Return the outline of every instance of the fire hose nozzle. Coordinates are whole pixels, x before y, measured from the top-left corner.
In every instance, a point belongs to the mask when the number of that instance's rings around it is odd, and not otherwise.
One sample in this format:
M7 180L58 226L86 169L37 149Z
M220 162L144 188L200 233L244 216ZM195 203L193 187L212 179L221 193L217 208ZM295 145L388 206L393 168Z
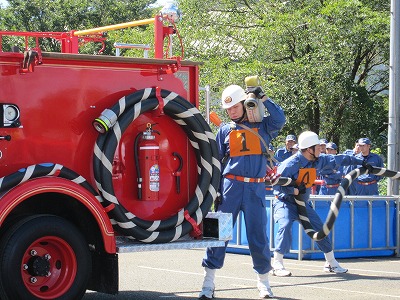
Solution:
M103 133L107 132L110 128L114 126L117 121L118 117L113 111L109 109L105 109L98 118L95 119L92 123L94 127L99 133Z

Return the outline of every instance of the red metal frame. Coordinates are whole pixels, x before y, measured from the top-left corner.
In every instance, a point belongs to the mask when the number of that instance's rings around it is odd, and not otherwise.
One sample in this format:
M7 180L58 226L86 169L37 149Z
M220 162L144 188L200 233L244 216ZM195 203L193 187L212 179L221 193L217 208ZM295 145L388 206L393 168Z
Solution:
M106 38L101 31L85 35L77 35L76 29L68 32L27 32L5 31L0 31L0 52L3 52L2 41L2 36L20 36L25 38L25 47L24 51L28 51L30 49L40 52L39 39L42 38L51 38L55 39L61 43L61 53L79 53L79 46L91 42L98 42L102 43L102 47L99 51L99 53L103 53L105 45L104 42ZM174 33L174 27L164 25L162 16L156 15L154 18L154 38L155 58L164 58L164 39L169 35ZM29 38L35 38L35 48L29 47Z
M79 49L79 45L90 42L99 42L103 44L106 39L102 34L96 34L88 36L79 37L73 35L74 31L66 32L24 32L4 31L0 31L0 52L3 52L2 41L2 36L20 36L25 38L25 47L24 51L31 49L38 51L40 51L39 40L41 38L51 38L56 40L61 43L61 53L78 53ZM29 39L34 37L35 41L35 47L29 47ZM100 51L99 50L100 54L104 49L104 45Z

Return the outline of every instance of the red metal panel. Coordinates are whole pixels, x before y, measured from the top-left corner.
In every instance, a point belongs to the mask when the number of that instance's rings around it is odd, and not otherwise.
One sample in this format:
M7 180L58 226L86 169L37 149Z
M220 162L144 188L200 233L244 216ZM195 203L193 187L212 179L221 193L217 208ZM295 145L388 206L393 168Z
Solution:
M13 53L0 53L0 103L11 103L19 106L21 113L21 128L0 128L0 135L11 135L11 141L0 140L0 150L2 154L0 161L0 176L7 175L29 165L46 162L59 163L82 175L94 185L92 166L93 150L98 133L92 128L92 122L105 108L109 108L123 96L144 88L157 87L175 92L194 104L198 105L198 65L194 63L184 62L178 72L160 76L160 68L164 69L177 61L167 60L133 59L99 56L55 54L43 54L43 63L35 67L34 72L25 74L19 74L22 55ZM121 140L121 153L116 153L125 173L115 175L114 188L121 203L140 217L151 219L163 218L172 215L187 203L189 195L193 195L197 179L197 169L194 153L183 130L168 116L158 116L148 113L139 117L126 131ZM155 129L161 132L160 141L162 187L161 200L150 204L135 200L136 176L133 159L133 144L135 136L142 130L147 122L157 123ZM176 169L176 161L171 155L174 150L182 155L184 161L180 195L175 193L173 173Z

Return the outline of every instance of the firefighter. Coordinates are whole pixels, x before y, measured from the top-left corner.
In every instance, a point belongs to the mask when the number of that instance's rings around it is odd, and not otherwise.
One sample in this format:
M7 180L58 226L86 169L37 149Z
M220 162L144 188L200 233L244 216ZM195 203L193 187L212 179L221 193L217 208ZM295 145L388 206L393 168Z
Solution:
M383 177L372 174L368 173L369 174L364 174L357 177L353 184L355 189L354 195L379 195L379 191L378 184L379 180ZM372 166L379 167L383 168L383 161L381 157L377 154L370 152L371 146L371 142L369 138L360 138L358 141L360 152L355 156L362 159Z
M330 142L326 144L326 152L327 154L331 154L336 155L338 151L338 149L337 145L333 142Z
M287 135L285 141L285 147L280 148L276 151L275 155L275 159L279 162L281 162L292 155L293 153L292 149L295 144L296 144L297 140L295 135L291 134L289 135Z
M273 202L274 212L274 220L279 226L275 239L274 261L272 274L278 276L290 276L291 272L285 269L283 263L283 255L289 252L292 239L291 231L293 222L300 220L298 210L295 201L295 197L302 200L306 203L306 208L309 221L316 232L322 230L323 223L320 218L312 207L308 202L312 184L315 180L318 171L325 171L334 169L337 165L356 165L363 164L363 160L354 156L344 155L338 155L320 154L321 146L317 133L306 131L299 135L299 152L281 163L278 167L277 171L281 176L290 178L296 182L297 187L289 186L274 186L274 192L275 198ZM330 238L328 236L323 239L316 242L321 251L323 251L326 261L323 269L325 272L344 273L348 270L341 267L335 259Z
M341 166L336 166L334 169L325 171L323 169L320 173L320 177L324 180L324 184L321 187L319 191L319 195L335 195L336 191L339 186L344 175L343 172L343 167ZM330 142L326 144L326 150L327 154L331 154L336 155L337 153L337 149L338 149L336 144L332 142Z
M322 138L321 140L320 138L321 153L327 154L325 153L327 153L326 149L327 143L328 145L328 140L324 138Z
M356 141L353 149L348 149L343 152L343 154L356 156L356 155L360 153L360 148L358 143L359 139L356 140ZM356 187L355 187L357 183L356 182L352 182L352 184L348 187L347 194L348 195L355 195L356 193ZM344 176L349 173L353 170L357 168L357 166L345 166L347 167L343 167L343 174Z
M220 127L216 137L218 145L220 158L222 162L222 177L220 190L221 198L218 208L218 212L231 213L235 222L240 210L244 216L249 247L253 263L253 268L257 275L257 284L260 298L266 298L273 297L268 278L269 271L272 269L269 242L266 232L267 220L265 201L265 180L267 161L266 148L272 139L276 137L284 125L286 120L282 108L265 95L260 85L246 90L237 85L230 85L222 92L222 105L232 122ZM214 295L215 286L214 281L216 270L223 266L227 243L224 247L208 248L201 265L205 268L204 279L199 299L211 299ZM252 123L248 121L244 102L247 97L246 92L255 94L267 110L269 116L263 116L262 121Z
M328 143L327 139L323 138L321 138L319 144L320 144L321 152L319 153L327 154L326 147ZM314 187L313 195L314 194L319 194L320 192L321 186L320 184L316 184ZM323 180L322 176L318 171L318 174L317 179L321 181Z

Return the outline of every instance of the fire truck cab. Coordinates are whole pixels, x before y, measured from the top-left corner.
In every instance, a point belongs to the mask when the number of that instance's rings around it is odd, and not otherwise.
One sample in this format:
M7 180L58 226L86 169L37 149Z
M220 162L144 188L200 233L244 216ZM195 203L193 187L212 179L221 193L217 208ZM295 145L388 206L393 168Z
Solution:
M152 19L119 24L117 28L154 23L155 33L154 58L136 58L78 54L81 41L102 41L105 28L83 31L41 33L0 31L0 299L81 299L87 289L114 294L118 293L118 253L136 251L199 247L224 245L224 241L204 238L201 224L216 198L220 176L220 166L215 138L208 125L197 108L199 103L199 63L184 60L180 57L165 57L164 41L176 30L170 10L167 14L160 13ZM44 38L51 38L60 42L61 52L43 52L39 42ZM6 43L11 35L25 40L25 50ZM35 47L28 46L33 39Z

